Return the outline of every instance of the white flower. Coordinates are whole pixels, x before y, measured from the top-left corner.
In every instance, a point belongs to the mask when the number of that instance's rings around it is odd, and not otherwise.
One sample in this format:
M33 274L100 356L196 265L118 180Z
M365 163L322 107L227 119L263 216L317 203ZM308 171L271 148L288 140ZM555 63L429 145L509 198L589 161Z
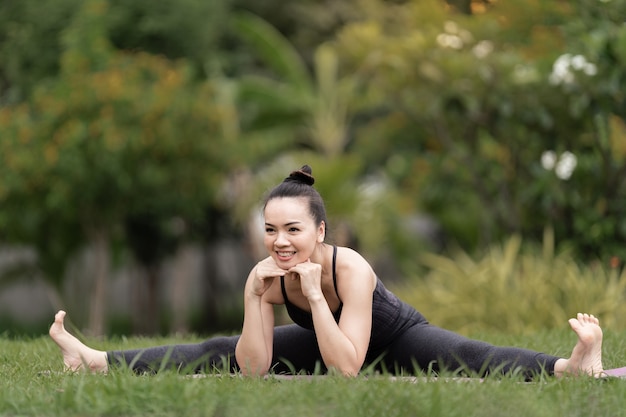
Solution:
M573 69L578 70L582 70L587 63L587 61L584 56L580 55L575 55L570 59L569 64Z
M566 151L561 154L561 155L556 165L555 172L558 178L564 180L568 180L571 176L577 165L577 158L572 152Z
M441 33L436 38L439 45L443 47L448 47L454 49L461 49L463 46L463 42L460 36Z
M436 38L439 45L443 47L455 49L459 49L463 48L464 44L471 42L473 40L472 35L469 31L460 28L456 22L452 21L446 21L444 24L444 33L439 34Z
M570 54L563 54L557 58L553 65L552 73L550 74L549 79L550 83L554 85L565 84L572 84L575 80L575 72L582 72L588 76L593 76L597 74L597 68L595 64L588 61L584 56L579 54L574 56Z
M568 151L563 152L558 158L555 152L551 150L547 150L542 153L541 158L541 164L543 168L549 171L554 170L557 177L562 180L568 180L571 176L577 165L577 157L572 152Z
M546 151L544 151L541 156L541 161L542 167L546 170L550 170L554 169L556 163L557 157L555 152L550 150Z
M473 54L478 58L481 59L487 57L494 49L493 43L492 42L487 40L483 40L483 41L478 42L472 49Z

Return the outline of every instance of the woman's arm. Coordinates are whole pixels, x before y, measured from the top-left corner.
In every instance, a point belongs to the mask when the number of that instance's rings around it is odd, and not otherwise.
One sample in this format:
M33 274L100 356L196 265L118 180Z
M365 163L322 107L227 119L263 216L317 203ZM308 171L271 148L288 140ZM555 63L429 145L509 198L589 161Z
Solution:
M303 292L310 304L316 336L323 361L328 368L334 368L346 375L357 375L363 365L368 348L371 333L372 313L372 300L375 283L375 276L369 264L359 255L353 251L343 251L342 256L342 266L338 270L339 294L342 299L343 307L339 324L336 323L332 313L320 289L315 291L321 286L308 282L299 271ZM300 264L305 266L301 271L306 274L307 264Z
M235 349L235 356L238 364L243 374L247 376L252 375L262 375L268 372L271 365L273 337L273 307L269 304L264 302L260 296L245 296L244 307L244 319L242 332Z
M242 332L235 349L235 357L243 375L263 375L270 369L273 352L273 339L274 317L273 305L267 301L267 296L276 277L268 274L284 274L286 271L278 270L274 265L274 271L268 269L268 263L261 261L251 272L246 283L244 293L244 318Z
M336 323L325 300L319 301L310 301L316 335L322 358L328 368L335 368L345 375L354 376L358 374L364 362L368 348L371 331L371 300L368 308L347 304L344 300L344 306L339 324Z

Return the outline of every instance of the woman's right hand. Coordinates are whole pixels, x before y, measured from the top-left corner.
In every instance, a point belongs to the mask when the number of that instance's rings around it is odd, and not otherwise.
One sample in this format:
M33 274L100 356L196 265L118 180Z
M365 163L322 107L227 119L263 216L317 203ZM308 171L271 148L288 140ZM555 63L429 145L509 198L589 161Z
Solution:
M278 267L272 257L269 257L256 264L255 273L251 278L249 287L252 294L260 297L270 288L275 278L286 275L288 272Z

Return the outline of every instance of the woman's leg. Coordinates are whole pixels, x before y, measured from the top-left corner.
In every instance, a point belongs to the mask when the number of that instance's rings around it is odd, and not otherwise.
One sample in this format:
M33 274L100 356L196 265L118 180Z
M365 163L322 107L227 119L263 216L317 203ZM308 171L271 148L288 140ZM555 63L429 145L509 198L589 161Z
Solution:
M272 366L270 371L277 374L291 374L303 372L309 374L324 372L327 370L323 363L314 331L293 324L276 327L274 331L273 353Z
M522 371L527 377L540 373L544 370L551 372L558 358L550 355L513 347L498 347L485 342L470 339L426 323L412 326L390 346L384 359L384 363L388 370L396 372L401 371L411 373L420 370L447 371L472 375L484 375L496 372L506 374L518 369Z
M164 369L176 369L188 372L195 372L227 369L232 371L237 369L234 353L235 347L239 336L223 337L217 337L195 344L190 344L154 347L143 349L105 352L93 349L85 345L64 329L65 312L59 311L55 316L55 320L50 329L49 334L61 349L66 368L74 371L86 368L95 372L107 372L110 366L126 366L138 372L153 372Z
M211 372L215 371L236 372L238 368L234 357L235 347L240 336L230 336L228 337L214 337L199 343L191 344L182 344L152 347L141 349L107 352L107 359L110 366L126 366L140 373L153 373L163 370L176 370L185 373Z
M93 349L85 345L64 328L65 311L59 311L55 316L55 320L48 333L61 349L66 368L75 371L86 368L95 372L107 372L110 366L127 366L139 372L151 372L166 368L193 371L209 370L214 369L221 370L227 368L233 371L239 370L233 353L239 336L213 338L197 344L163 346L132 350L106 352ZM276 326L274 334L273 372L282 373L301 372L312 373L325 370L313 331L295 325Z
M85 367L95 372L106 372L108 368L107 356L106 352L93 349L85 345L64 329L64 320L66 313L60 310L55 316L55 320L49 330L49 335L60 348L63 356L64 363L67 369L74 371L85 368Z
M560 376L567 374L586 374L598 377L605 376L602 361L602 344L603 332L599 325L599 320L592 315L578 313L576 318L569 319L569 323L572 329L578 335L578 340L569 359L559 359L555 365L554 370L555 375Z
M521 371L526 377L531 377L545 371L556 375L571 374L586 374L598 376L602 373L601 352L602 332L595 317L579 314L577 319L570 319L570 325L579 338L570 359L564 359L526 349L511 347L499 347L483 342L470 339L432 325L425 321L412 326L389 347L384 362L388 370L392 371L401 369L407 372L415 371L416 367L425 370L429 369L471 373L482 375L496 372L505 374L517 370Z
M141 372L154 372L164 369L176 369L191 372L205 372L213 370L235 372L239 370L234 353L239 336L211 338L197 344L188 344L153 347L143 349L107 352L108 361L111 365L120 364ZM277 373L296 373L301 372L312 373L320 369L322 363L314 332L295 325L277 326L274 331L274 350L271 371Z

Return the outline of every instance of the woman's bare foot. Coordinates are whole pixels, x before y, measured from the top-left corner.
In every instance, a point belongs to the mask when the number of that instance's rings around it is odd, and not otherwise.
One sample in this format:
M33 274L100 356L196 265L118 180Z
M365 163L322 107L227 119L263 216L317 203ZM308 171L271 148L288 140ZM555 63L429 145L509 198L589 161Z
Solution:
M67 369L72 371L76 371L87 368L94 372L107 372L108 366L106 352L96 350L88 347L75 337L65 330L64 325L65 311L59 311L55 316L55 322L50 326L49 335L60 348L63 356L64 363Z
M578 313L576 318L569 319L570 328L578 335L578 340L569 359L560 359L555 365L555 375L562 375L567 374L572 375L579 375L584 374L596 377L601 377L604 373L602 362L602 342L603 332L599 325L599 320L593 315Z

